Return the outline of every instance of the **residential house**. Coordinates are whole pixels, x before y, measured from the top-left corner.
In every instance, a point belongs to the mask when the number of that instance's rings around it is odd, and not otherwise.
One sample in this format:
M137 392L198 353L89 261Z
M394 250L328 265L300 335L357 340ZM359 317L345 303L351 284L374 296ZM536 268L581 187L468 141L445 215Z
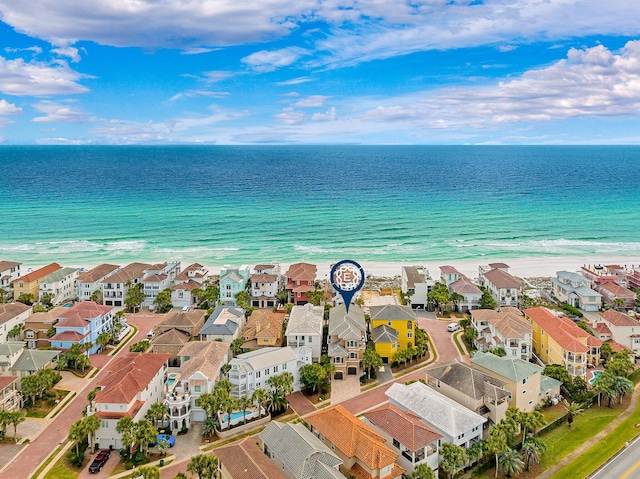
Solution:
M42 369L48 368L55 369L60 354L60 350L39 350L23 349L15 362L10 366L9 371L10 375L15 375L21 378L34 374Z
M623 267L619 265L607 265L592 265L584 266L580 269L580 273L589 279L594 285L603 284L607 282L615 282L615 283L626 287L629 279L632 275L632 272L628 271Z
M174 284L171 288L171 300L174 307L191 307L196 305L198 300L192 293L194 289L199 289L203 288L204 283L207 278L208 270L203 266L198 263L194 263L187 267L175 277Z
M384 306L372 306L369 308L371 317L370 324L375 349L385 362L391 362L394 354L399 351L411 348L415 345L415 331L416 315L409 306L389 305Z
M146 275L146 272L152 265L142 263L134 262L116 271L104 279L102 284L103 298L104 305L110 306L121 307L125 306L124 300L130 287L142 282Z
M188 334L183 331L173 328L157 334L150 341L151 352L156 353L169 354L169 364L172 366L178 366L178 353L184 345L188 343L191 338Z
M167 262L151 265L145 272L145 276L142 281L145 298L142 304L144 307L155 308L154 304L159 292L170 289L176 277L180 272L181 262Z
M474 284L468 277L461 273L455 268L451 266L441 266L441 281L445 284L450 293L455 293L461 296L461 298L456 305L459 311L466 312L480 308L480 301L482 297L482 292L479 287Z
M488 419L494 424L505 418L508 403L511 393L505 388L506 382L490 375L466 364L455 361L439 365L426 371L428 385L451 399L482 416Z
M131 418L134 422L144 418L151 405L155 403L164 402L168 355L145 353L128 353L117 358L105 368L108 374L98 381L99 390L87 411L89 415L96 415L100 420L100 427L96 433L96 442L100 448L118 449L124 446L121 434L116 431L116 426L119 420L125 417Z
M219 340L231 343L240 336L245 323L245 311L241 308L225 306L217 306L198 333L202 341L212 341Z
M628 276L627 277L627 286L631 289L640 289L640 267L637 267L630 271Z
M547 398L557 398L560 393L561 382L542 374L543 368L538 365L514 356L499 357L491 353L477 352L471 356L471 362L474 367L505 382L504 388L510 392L509 407L513 407L526 412L531 412L535 410L536 406Z
M236 442L217 448L215 453L218 458L220 479L287 479L283 473L281 468L277 467L262 451L261 447L256 444L256 439L253 435L238 442Z
M231 268L227 266L221 268L220 273L219 285L220 291L220 302L228 306L238 306L235 299L235 295L242 291L248 291L250 284L250 271L248 265L243 265L238 268Z
M173 308L170 312L166 314L165 318L159 323L153 329L156 334L161 334L167 331L174 329L181 331L191 337L198 335L204 324L207 311L205 310L196 309L184 310L180 308Z
M101 264L85 272L81 273L76 279L76 285L77 301L89 301L94 292L99 291L100 295L102 295L102 284L105 279L119 269L120 265L105 264Z
M585 378L588 364L596 366L600 363L600 347L602 342L579 327L572 321L565 317L558 317L549 310L541 306L524 310L525 317L529 319L534 329L533 334L533 350L545 364L559 364L565 367L570 375Z
M56 329L56 334L50 338L52 347L65 350L70 348L75 343L83 344L90 343L93 344L86 354L95 354L99 349L97 342L97 338L101 333L110 331L113 319L113 307L104 305L99 305L95 302L87 301L78 303L70 308L63 308L67 311L62 311L59 315L58 321L52 326Z
M405 471L396 461L399 454L385 444L387 438L376 432L373 428L357 418L340 404L323 410L306 417L307 422L311 425L311 431L343 461L339 471L359 478L376 479L400 479Z
M258 308L272 308L276 306L277 302L276 295L280 289L280 266L276 264L261 264L255 266L254 271L250 278L251 282L251 289L250 293L252 306Z
M79 274L78 268L69 268L65 267L52 272L40 281L39 292L39 300L46 296L51 296L50 301L52 305L59 305L72 300L75 300L77 296L75 281Z
M169 419L172 430L177 431L185 427L190 429L192 421L203 422L206 418L206 413L199 405L199 399L202 394L213 392L216 383L221 379L221 367L229 361L229 343L213 341L214 342L192 341L183 346L178 355L180 359L180 368L179 373L174 379L174 383L170 385L165 400L169 413Z
M18 360L24 349L25 344L21 341L8 341L0 344L0 374L9 376L11 367Z
M21 393L20 382L18 376L2 375L0 377L0 410L9 412L21 410L23 405L23 397Z
M32 308L22 303L16 302L12 303L0 303L0 344L9 341L9 333L15 332L13 329L21 325L23 326L32 313ZM20 339L20 334L12 337L15 339Z
M294 348L301 347L310 347L312 351L312 356L313 362L319 362L322 348L323 330L323 322L324 308L308 303L300 306L294 306L291 310L285 334L287 341L287 345Z
M431 277L428 270L422 266L403 266L401 273L401 290L403 294L408 295L410 302L411 308L416 309L425 309L427 304L427 295L432 289L434 285L434 281Z
M293 387L294 392L300 390L299 370L303 365L311 363L311 348L303 347L295 349L288 346L280 348L272 347L264 348L238 355L229 362L231 369L228 374L231 385L231 396L237 398L251 395L256 389L261 388L271 391L268 381L270 378L286 371L292 374L294 378Z
M479 351L485 351L489 349L500 348L504 350L507 355L517 356L525 360L532 359L532 340L533 328L517 308L502 308L501 311L479 309L471 311L471 324L478 334L473 343Z
M439 465L438 442L443 436L423 423L419 417L390 403L387 403L377 408L363 413L363 421L386 439L386 444L394 451L400 452L396 462L409 473L413 472L416 466L424 464L430 467L435 473L437 478Z
M509 267L503 263L494 263L489 265L487 269L480 269L479 282L481 286L485 287L499 306L513 306L517 307L521 302L523 294L523 283L518 279L508 273Z
M395 383L385 392L391 403L418 416L425 424L443 436L442 441L458 445L466 449L470 447L482 438L483 426L487 423L487 419L456 402L430 387L420 382L416 382L408 385Z
M35 302L39 297L40 282L50 274L62 268L59 264L55 263L50 264L18 278L12 281L13 287L14 300L17 300L23 294L31 294Z
M12 282L20 277L21 273L21 268L22 263L18 262L8 261L2 260L0 263L0 288L8 288Z
M602 294L602 299L605 304L616 305L619 300L621 302L620 306L629 309L633 309L635 305L636 293L628 289L613 282L607 282L596 287L597 291Z
M598 313L598 318L592 324L592 328L595 332L597 337L603 342L612 340L624 347L632 351L636 355L640 355L640 321L616 310L611 309Z
M22 332L22 338L26 343L28 349L38 349L51 347L50 337L55 334L55 329L53 326L58 322L59 317L69 309L62 306L57 306L48 311L35 313L28 317L24 323L24 328Z
M351 305L347 314L344 304L331 308L329 312L328 345L328 355L335 368L334 379L342 379L348 375L354 375L361 376L363 372L363 360L367 342L367 325L363 309L355 305Z
M342 459L331 450L317 437L301 423L293 424L273 421L258 435L262 442L264 454L273 461L288 479L344 479L338 468L343 463Z
M556 274L557 277L552 279L553 294L559 301L580 309L584 311L599 311L602 303L602 295L591 288L591 280L581 274L565 271L558 271Z
M285 312L274 312L267 310L255 310L247 320L246 325L242 334L243 342L242 348L249 350L265 347L281 346L283 341L283 327L285 319Z
M305 263L297 263L291 265L285 274L286 280L285 288L288 293L290 302L296 305L305 305L308 301L307 292L315 289L315 283L317 271L316 265Z

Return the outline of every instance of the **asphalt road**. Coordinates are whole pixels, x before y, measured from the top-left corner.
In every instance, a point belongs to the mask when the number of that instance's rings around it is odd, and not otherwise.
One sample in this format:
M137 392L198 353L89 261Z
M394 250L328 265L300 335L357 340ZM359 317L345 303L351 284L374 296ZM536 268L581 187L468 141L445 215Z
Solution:
M640 437L631 443L622 453L615 457L601 469L589 477L591 479L636 479L640 478Z

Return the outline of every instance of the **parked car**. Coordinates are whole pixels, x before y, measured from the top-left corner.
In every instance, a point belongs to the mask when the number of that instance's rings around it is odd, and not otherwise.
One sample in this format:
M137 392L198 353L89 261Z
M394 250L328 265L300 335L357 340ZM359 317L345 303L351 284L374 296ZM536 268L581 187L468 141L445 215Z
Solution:
M91 463L89 467L89 473L95 473L101 471L104 465L110 457L110 452L107 448L98 452L94 459Z
M165 434L158 434L155 440L151 442L149 442L149 446L152 447L157 445L159 441L165 441L168 443L169 447L173 447L175 444L175 437L171 435Z
M447 330L450 332L454 332L460 329L460 325L458 323L452 322L447 326Z

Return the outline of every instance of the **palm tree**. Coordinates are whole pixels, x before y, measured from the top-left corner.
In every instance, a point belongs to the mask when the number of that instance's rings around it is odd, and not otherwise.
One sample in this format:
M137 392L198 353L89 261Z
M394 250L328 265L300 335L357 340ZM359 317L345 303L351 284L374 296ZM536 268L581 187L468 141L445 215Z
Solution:
M542 440L534 436L531 436L526 439L521 449L521 454L526 466L526 470L530 469L531 464L539 464L542 456L546 451L546 446Z
M125 416L119 420L117 424L115 430L121 435L123 444L128 450L130 456L131 454L131 448L135 442L133 434L134 422L130 417Z
M85 432L82 426L82 420L76 420L70 427L68 435L68 439L72 442L75 442L76 456L80 455L79 449L79 445L86 436Z
M219 428L220 424L218 420L217 415L212 415L214 416L207 417L204 422L203 429L203 435L209 437L213 435Z
M612 399L615 399L616 393L613 388L613 382L614 376L610 371L605 371L597 376L592 385L594 389L598 395L598 405L600 408L601 402L601 397L604 396L608 401L608 405L610 408Z
M535 411L529 412L523 412L520 416L520 422L522 429L522 446L527 438L527 433L530 432L534 433L538 428L543 427L546 423L543 414L539 411Z
M497 425L495 425L490 427L489 432L489 437L484 442L485 450L487 454L494 455L496 467L495 472L495 478L498 474L499 462L499 455L508 449L508 445L505 432Z
M263 409L266 413L266 404L269 400L270 396L267 390L263 388L257 388L253 393L251 397L252 401L258 405L260 416Z
M622 404L622 400L624 396L628 393L632 393L634 389L633 383L627 378L623 376L616 376L612 382L612 388L618 398L618 404Z
M157 403L152 404L149 409L146 415L146 418L153 422L156 427L159 427L159 423L163 422L167 416L167 409L165 405L159 402L155 402Z
M166 451L170 446L168 441L165 439L161 439L157 441L156 446L156 447L161 455L165 455Z
M564 400L564 405L567 411L567 417L568 427L571 427L575 417L580 414L584 412L584 406L581 404L573 402L570 403Z
M192 457L187 466L187 471L192 474L197 474L199 479L210 479L217 472L218 466L218 460L216 456L199 454Z
M141 419L135 423L132 433L134 443L138 446L138 450L142 451L146 454L148 450L148 444L156 439L158 434L157 428L147 419Z
M499 457L499 461L500 465L508 477L510 477L513 475L518 475L524 468L524 463L519 453L513 449L509 448L501 453L500 453Z
M457 445L444 442L440 449L440 468L447 474L450 479L452 479L460 468L469 460L465 449Z
M480 461L484 456L485 452L484 440L480 440L475 442L467 449L467 453L469 460L473 463Z
M253 403L251 399L251 398L244 396L240 398L239 398L237 402L237 405L239 409L243 411L243 423L246 423L246 411Z
M17 425L25 421L26 415L26 414L19 410L15 411L13 411L9 413L8 418L8 423L12 424L14 428L14 439L17 439Z
M237 356L242 353L243 347L242 349L243 340L240 338L236 338L238 339L234 339L230 346L230 348L234 356Z
M160 468L157 466L141 466L134 472L134 477L139 478L141 477L145 479L160 479L161 475L160 474Z
M371 377L371 370L373 369L377 371L383 365L383 361L380 355L376 352L374 348L370 346L367 346L364 353L363 362L363 366L368 372L368 376Z
M112 335L113 334L108 331L103 331L105 332L100 333L96 339L96 343L99 347L99 348L101 352L107 344L111 341Z
M94 415L85 417L82 421L82 426L89 439L89 444L93 452L95 449L95 434L100 428L100 419Z
M406 476L409 479L436 479L435 473L428 465L424 464L419 464L414 468L414 472Z

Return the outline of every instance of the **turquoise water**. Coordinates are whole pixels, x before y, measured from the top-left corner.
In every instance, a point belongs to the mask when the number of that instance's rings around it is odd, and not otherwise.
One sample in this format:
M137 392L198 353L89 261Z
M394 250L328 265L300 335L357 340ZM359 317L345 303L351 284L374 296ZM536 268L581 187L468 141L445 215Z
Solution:
M599 377L602 372L600 371L594 371L593 373L593 377L589 380L589 382L592 386L593 384L598 377Z
M235 412L231 412L231 419L232 421L238 419L240 419L244 417L244 412L242 411L237 411ZM228 422L228 414L223 415L223 422ZM247 416L249 416L251 412L247 412Z
M497 258L592 256L639 257L640 248L640 147L548 147L380 146L146 147L24 147L4 146L0 148L0 259L21 261L28 266L56 261L71 267L111 262L183 260L212 265L296 261L329 262L347 257L370 262L419 262Z
M167 381L167 384L170 388L176 382L177 376L178 375L173 374L169 374Z

